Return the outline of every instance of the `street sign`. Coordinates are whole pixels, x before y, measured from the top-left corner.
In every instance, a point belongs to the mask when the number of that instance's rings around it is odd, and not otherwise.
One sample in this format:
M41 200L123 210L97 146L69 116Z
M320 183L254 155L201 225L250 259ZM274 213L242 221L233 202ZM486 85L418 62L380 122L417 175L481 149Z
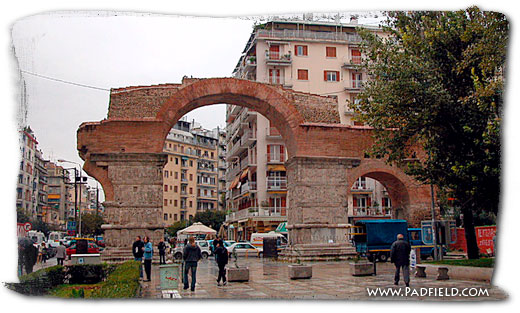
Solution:
M74 221L68 221L67 224L67 230L74 231L76 230L76 222Z
M29 222L25 222L27 223L24 223L23 227L26 232L30 231L32 228L32 224Z

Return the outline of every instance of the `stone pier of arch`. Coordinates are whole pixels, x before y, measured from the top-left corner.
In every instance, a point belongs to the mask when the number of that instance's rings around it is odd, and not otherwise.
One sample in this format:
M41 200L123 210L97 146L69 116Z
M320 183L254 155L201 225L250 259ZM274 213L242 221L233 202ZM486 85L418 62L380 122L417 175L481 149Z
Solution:
M110 103L107 118L98 122L87 122L80 125L77 134L77 147L81 158L85 161L84 170L99 181L105 193L105 241L107 246L101 259L111 262L132 259L131 246L136 236L149 236L155 244L165 234L162 213L163 167L167 160L162 151L166 136L177 120L191 110L207 105L225 103L245 106L267 117L280 132L287 148L288 205L287 214L290 245L284 254L284 258L317 259L342 259L355 253L347 238L348 216L348 199L351 187L359 176L374 177L387 187L392 202L403 209L402 217L406 218L413 224L427 215L430 201L429 188L407 176L400 168L390 166L379 160L365 158L365 151L373 144L371 128L340 125L336 99L298 92L267 84L232 78L209 79L186 79L180 84L129 87L111 90ZM422 156L421 150L417 150L415 155Z

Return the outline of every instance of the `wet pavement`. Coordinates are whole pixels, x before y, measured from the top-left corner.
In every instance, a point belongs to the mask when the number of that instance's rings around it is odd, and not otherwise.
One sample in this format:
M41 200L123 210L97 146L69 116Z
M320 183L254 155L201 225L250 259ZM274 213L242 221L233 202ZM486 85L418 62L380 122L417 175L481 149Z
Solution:
M351 275L348 261L328 262L307 262L313 265L313 276L309 279L291 280L288 276L288 267L291 263L254 258L246 259L240 257L238 263L240 267L249 267L250 273L250 278L248 282L231 282L226 286L217 286L216 280L218 273L218 269L214 260L210 259L198 262L196 291L178 289L173 291L161 290L159 278L159 265L153 265L151 282L142 282L142 298L171 298L244 299L335 299L358 300L392 300L467 301L502 300L507 298L507 294L500 288L483 282L456 280L437 281L436 277L416 278L411 274L410 288L406 288L401 280L399 287L393 285L393 265L389 263L377 263L377 276L364 276L356 277ZM375 295L369 295L368 289L372 292L380 292L375 288L395 292L401 292L401 295L383 295L379 293ZM471 295L475 295L478 291L483 292L483 296L460 296L464 289ZM227 267L235 267L232 259ZM453 296L455 292L459 292L458 296Z

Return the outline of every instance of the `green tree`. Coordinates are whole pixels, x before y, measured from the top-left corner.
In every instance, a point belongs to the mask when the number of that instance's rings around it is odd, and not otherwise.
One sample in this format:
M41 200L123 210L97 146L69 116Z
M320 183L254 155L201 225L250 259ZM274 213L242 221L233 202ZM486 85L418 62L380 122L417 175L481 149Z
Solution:
M185 221L178 221L171 225L166 228L166 230L171 237L175 237L178 231L187 227L191 225L192 224L191 221L183 220Z
M199 222L217 231L217 233L225 219L226 215L225 211L208 210L207 211L199 212L196 213L193 220L195 222Z
M363 66L370 78L360 96L360 102L352 105L360 120L374 128L375 145L370 152L373 156L386 158L387 162L402 165L404 160L418 154L422 162L408 163L408 173L415 176L420 181L437 185L439 190L449 191L458 201L462 213L469 258L477 258L478 254L473 217L487 211L497 215L500 187L500 128L503 98L503 76L509 25L504 15L500 13L480 11L476 6L466 10L453 12L388 12L384 29L390 36L378 36L362 30L364 60Z
M104 224L104 222L103 218L101 215L93 213L85 213L81 215L81 225L82 235L98 235L102 233L103 231L100 226Z

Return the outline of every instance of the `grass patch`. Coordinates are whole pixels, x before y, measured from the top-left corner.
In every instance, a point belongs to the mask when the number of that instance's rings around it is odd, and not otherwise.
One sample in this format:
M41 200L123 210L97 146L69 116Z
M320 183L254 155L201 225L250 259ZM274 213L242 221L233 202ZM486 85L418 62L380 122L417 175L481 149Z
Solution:
M443 265L466 266L475 267L483 267L490 268L494 267L494 258L481 258L479 259L470 259L472 260L467 259L447 260L434 261L430 261L422 262L426 264Z
M50 295L55 297L64 298L131 298L136 297L139 289L139 269L140 263L136 261L128 261L119 265L110 273L105 281L94 284L68 285L61 285L51 291Z

